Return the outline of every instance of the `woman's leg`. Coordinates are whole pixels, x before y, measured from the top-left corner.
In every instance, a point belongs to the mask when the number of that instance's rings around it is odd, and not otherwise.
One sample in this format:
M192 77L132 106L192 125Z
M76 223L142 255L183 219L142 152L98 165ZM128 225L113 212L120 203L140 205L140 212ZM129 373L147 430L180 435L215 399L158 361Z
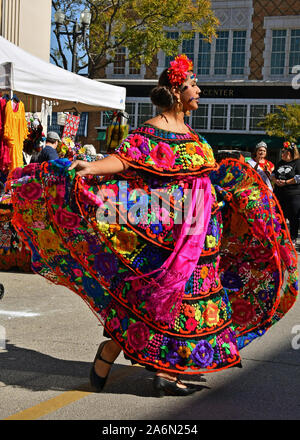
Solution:
M113 340L109 340L103 347L102 351L101 352L101 357L107 361L110 362L114 362L120 353L121 349L118 344L116 344ZM96 374L101 377L106 377L110 371L111 365L108 364L101 360L97 359L95 363L94 369Z

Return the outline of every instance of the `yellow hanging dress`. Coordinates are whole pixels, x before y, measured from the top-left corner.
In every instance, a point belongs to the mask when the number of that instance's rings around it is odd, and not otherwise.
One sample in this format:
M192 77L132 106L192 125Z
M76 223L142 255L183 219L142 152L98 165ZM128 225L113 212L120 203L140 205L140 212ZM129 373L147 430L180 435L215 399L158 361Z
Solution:
M4 137L7 141L8 147L9 145L11 163L10 164L10 170L14 169L14 168L23 166L23 157L22 153L23 149L23 142L27 137L28 133L27 122L25 118L25 110L24 105L21 100L15 110L13 108L13 104L11 100L9 100L6 105L5 112L5 116Z

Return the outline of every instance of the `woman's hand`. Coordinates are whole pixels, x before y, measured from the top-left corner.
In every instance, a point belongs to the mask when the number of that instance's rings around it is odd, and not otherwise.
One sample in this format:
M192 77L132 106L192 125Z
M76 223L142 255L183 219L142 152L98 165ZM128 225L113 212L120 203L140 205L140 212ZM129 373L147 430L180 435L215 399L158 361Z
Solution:
M70 170L75 169L77 175L82 177L90 175L96 175L100 176L111 175L118 173L123 172L127 170L129 166L116 157L110 156L103 159L91 162L87 162L82 160L75 160L68 169Z
M92 163L81 160L75 160L71 165L69 168L69 170L75 169L77 175L81 176L82 177L93 174L91 168L90 164Z
M281 187L286 185L286 181L278 179L275 179L274 182L277 186Z

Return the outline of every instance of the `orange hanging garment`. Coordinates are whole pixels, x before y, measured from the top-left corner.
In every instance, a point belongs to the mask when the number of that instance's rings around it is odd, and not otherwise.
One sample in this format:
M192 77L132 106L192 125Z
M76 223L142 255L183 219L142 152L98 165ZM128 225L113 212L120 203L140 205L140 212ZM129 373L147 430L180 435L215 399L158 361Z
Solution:
M22 101L19 102L15 109L13 108L13 104L11 100L9 100L6 105L5 112L4 139L5 138L9 147L11 164L10 162L10 170L14 169L14 168L23 166L23 157L22 153L23 149L23 143L27 136L28 135L27 122L25 118L25 110L24 105Z

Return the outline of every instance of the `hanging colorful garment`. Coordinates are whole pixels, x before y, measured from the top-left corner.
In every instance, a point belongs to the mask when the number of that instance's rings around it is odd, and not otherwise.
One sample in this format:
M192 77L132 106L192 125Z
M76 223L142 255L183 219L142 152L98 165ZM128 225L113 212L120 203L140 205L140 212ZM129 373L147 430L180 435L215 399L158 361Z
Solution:
M21 101L18 102L14 108L12 100L8 100L5 110L4 138L9 148L10 157L10 161L9 168L11 170L17 167L23 166L23 142L27 137L28 133L27 122L25 116L25 111L23 102Z
M255 328L252 322L241 330L232 319L232 308L228 295L232 293L227 284L224 289L219 275L222 262L220 251L223 232L220 196L229 199L229 192L213 186L207 176L213 172L213 179L219 179L218 168L211 149L205 140L194 133L180 134L160 130L145 124L136 130L123 141L116 153L118 158L131 166L124 174L91 179L75 177L75 172L67 170L71 162L65 159L27 166L11 173L9 180L14 207L13 223L24 241L31 249L33 270L53 282L68 287L82 297L105 327L105 333L116 341L131 360L149 368L191 374L215 371L240 364L238 341ZM197 190L202 194L204 218L202 232L197 223L196 234L190 236L184 231L187 223L183 214L186 200L189 214L194 203ZM274 277L267 280L271 283L276 277L276 299L272 308L262 307L265 314L263 325L282 316L286 311L278 312L278 299L283 280L278 274L281 260L274 258ZM269 200L261 214L267 213L274 224L273 205ZM250 231L252 210L243 212ZM281 235L272 231L272 245L281 240ZM233 315L238 316L238 303L233 301ZM223 178L233 175L226 164ZM254 321L255 307L247 299ZM225 281L229 268L225 265L222 276ZM285 229L280 212L276 220ZM226 217L234 205L228 203ZM241 169L238 176L245 177ZM256 182L259 190L262 183ZM258 321L262 316L259 309ZM198 248L195 239L198 235ZM245 250L242 240L241 247Z
M3 174L3 175L7 176L9 170L9 166L11 161L10 159L9 148L5 139L4 138L4 134L5 114L5 110L7 101L3 98L0 98L0 170Z
M11 222L13 214L12 204L7 201L0 204L0 271L18 270L22 272L31 272L31 254L30 252L20 238L17 232L14 228Z
M66 120L63 131L62 138L62 139L67 138L75 139L79 127L80 121L80 116L68 114Z

